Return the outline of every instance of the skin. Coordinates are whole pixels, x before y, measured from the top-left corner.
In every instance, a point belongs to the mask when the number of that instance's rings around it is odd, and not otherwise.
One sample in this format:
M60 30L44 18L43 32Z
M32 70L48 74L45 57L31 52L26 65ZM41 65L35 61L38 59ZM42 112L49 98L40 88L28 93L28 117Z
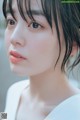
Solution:
M80 92L79 91L71 86L72 85L69 85L67 77L65 73L61 71L61 64L64 56L65 50L64 36L63 33L61 25L59 20L59 25L61 44L61 53L60 58L57 64L55 70L54 67L59 54L59 47L56 29L55 25L53 20L53 32L51 29L45 17L41 15L34 15L34 17L36 21L39 25L37 25L37 29L33 27L33 23L31 24L32 21L28 18L28 23L25 22L20 15L17 7L16 0L14 0L13 3L13 8L15 12L15 17L17 21L15 21L11 15L7 13L7 18L8 22L7 27L5 33L5 39L6 47L9 58L11 70L19 75L26 76L28 76L30 80L30 84L27 90L26 87L22 93L20 101L18 106L17 113L17 120L22 120L21 117L25 119L28 119L33 120L33 116L36 120L41 120L45 118L50 112L53 109L64 100L71 96L76 94ZM27 59L15 64L10 61L10 56L9 51L10 51L13 50L19 53ZM31 2L32 8L34 10L42 10L40 0L35 0ZM12 20L13 24L10 24ZM25 113L22 116L21 113ZM26 117L26 112L28 113Z

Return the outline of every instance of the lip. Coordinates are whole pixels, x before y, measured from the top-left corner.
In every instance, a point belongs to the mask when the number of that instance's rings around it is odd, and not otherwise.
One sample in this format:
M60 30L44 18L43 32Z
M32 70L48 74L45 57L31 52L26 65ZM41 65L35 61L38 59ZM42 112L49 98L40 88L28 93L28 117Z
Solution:
M26 58L17 52L15 51L11 51L9 52L10 56L10 60L12 63L16 63L15 64L27 59L28 58Z

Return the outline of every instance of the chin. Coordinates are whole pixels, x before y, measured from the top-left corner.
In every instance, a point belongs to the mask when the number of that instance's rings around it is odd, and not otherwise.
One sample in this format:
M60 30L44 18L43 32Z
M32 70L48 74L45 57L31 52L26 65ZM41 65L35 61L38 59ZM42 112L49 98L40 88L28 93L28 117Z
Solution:
M11 69L12 72L18 76L23 77L28 76L26 74L21 72L22 71L16 71L18 70Z
M15 74L19 76L25 76L21 70L15 66L14 65L10 65L11 71Z
M11 70L12 72L19 76L25 77L28 76L28 77L33 76L39 75L43 73L49 69L34 69L30 67L24 67L12 64L10 64Z
M12 72L18 76L24 77L32 75L28 72L25 72L25 70L19 68L14 66L10 66Z

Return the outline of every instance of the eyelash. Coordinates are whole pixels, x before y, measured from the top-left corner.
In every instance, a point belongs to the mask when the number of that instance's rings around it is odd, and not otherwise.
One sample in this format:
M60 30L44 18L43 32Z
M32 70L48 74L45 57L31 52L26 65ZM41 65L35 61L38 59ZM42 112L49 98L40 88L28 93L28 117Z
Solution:
M11 25L15 25L15 21L14 20L9 18L10 19L6 19L6 27L8 27L8 25L13 26Z
M31 21L28 26L29 27L35 29L39 29L44 27L35 21Z
M32 22L28 23L28 27L31 29L33 29L38 30L44 28L44 27L35 21L30 21ZM15 20L11 18L7 18L6 21L6 27L13 27L16 23L16 21Z

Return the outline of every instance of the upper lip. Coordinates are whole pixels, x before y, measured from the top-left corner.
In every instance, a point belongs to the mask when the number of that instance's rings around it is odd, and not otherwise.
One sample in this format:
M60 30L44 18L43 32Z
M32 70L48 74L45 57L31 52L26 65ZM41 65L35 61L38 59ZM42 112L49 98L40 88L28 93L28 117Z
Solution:
M18 53L19 52L13 51L11 49L10 54L10 55L14 56L14 57L26 59L25 57Z

